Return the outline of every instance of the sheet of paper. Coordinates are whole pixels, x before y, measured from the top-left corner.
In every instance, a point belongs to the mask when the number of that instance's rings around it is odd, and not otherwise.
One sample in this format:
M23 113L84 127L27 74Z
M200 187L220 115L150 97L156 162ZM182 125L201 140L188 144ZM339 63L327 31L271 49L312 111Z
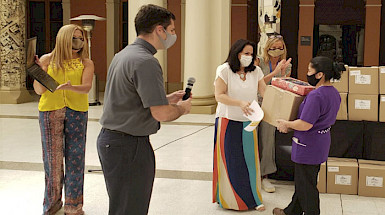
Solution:
M243 115L251 121L251 123L243 129L250 132L254 130L258 125L263 118L264 117L264 113L263 111L257 102L254 100L249 107L255 111L250 115L245 115L245 114Z

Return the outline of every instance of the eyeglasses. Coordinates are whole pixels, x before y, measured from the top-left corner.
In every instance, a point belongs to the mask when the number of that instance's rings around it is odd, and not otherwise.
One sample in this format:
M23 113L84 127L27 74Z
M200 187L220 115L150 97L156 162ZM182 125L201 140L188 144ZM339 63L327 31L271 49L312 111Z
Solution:
M270 48L269 51L280 50L284 50L284 48Z
M281 35L270 35L269 37L270 39L274 39L277 38L281 39L284 37Z

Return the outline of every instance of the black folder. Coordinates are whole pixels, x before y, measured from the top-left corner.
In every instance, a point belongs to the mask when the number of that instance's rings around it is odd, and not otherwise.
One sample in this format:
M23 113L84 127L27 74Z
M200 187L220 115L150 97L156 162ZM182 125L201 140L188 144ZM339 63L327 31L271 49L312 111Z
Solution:
M54 79L38 65L35 63L36 49L36 45L37 37L32 37L34 38L27 39L26 48L27 46L27 62L26 64L27 68L26 68L28 73L37 81L41 84L51 92L54 92L59 85L59 83Z

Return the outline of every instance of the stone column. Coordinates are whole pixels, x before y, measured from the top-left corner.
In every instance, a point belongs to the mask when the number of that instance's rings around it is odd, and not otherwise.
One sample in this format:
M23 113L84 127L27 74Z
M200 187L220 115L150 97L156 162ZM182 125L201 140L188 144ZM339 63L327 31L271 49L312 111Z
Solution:
M364 56L364 66L378 66L379 64L380 41L380 37L381 19L381 0L366 0L366 10L365 29L365 33Z
M185 9L185 43L184 83L186 84L189 77L195 77L196 79L193 90L193 102L192 113L205 113L210 114L215 112L216 104L214 96L214 84L216 68L226 60L230 46L230 12L231 4L230 0L186 0Z
M11 1L7 0L0 0L0 57L1 61L0 66L0 103L14 104L32 101L32 97L26 89L26 77L25 62L26 55L25 51L26 27L25 21L26 15L26 9L25 0L15 0Z
M119 47L119 14L120 0L106 0L107 26L106 38L107 56L107 68L108 68L116 52L118 51Z
M314 18L315 0L300 0L299 11L299 30L298 34L299 38L298 43L298 79L302 80L307 81L306 74L308 69L308 65L312 57L313 53L313 38Z
M137 37L135 27L135 22L134 24L135 17L141 6L148 4L152 4L167 8L167 1L165 0L128 0L128 10L129 16L128 31L129 39L128 37L129 44L133 42L136 38ZM163 72L163 77L166 82L167 78L167 51L165 50L158 50L158 51L155 55L155 56L158 60L162 68Z

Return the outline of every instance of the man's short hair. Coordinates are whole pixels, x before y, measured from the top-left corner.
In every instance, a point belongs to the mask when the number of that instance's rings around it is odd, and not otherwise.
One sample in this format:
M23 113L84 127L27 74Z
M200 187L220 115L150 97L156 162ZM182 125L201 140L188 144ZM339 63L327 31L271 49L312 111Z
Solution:
M157 25L161 25L166 29L171 23L171 19L175 20L175 15L171 12L164 8L156 5L150 4L141 7L135 18L135 27L137 34L137 36L152 33L155 28Z

